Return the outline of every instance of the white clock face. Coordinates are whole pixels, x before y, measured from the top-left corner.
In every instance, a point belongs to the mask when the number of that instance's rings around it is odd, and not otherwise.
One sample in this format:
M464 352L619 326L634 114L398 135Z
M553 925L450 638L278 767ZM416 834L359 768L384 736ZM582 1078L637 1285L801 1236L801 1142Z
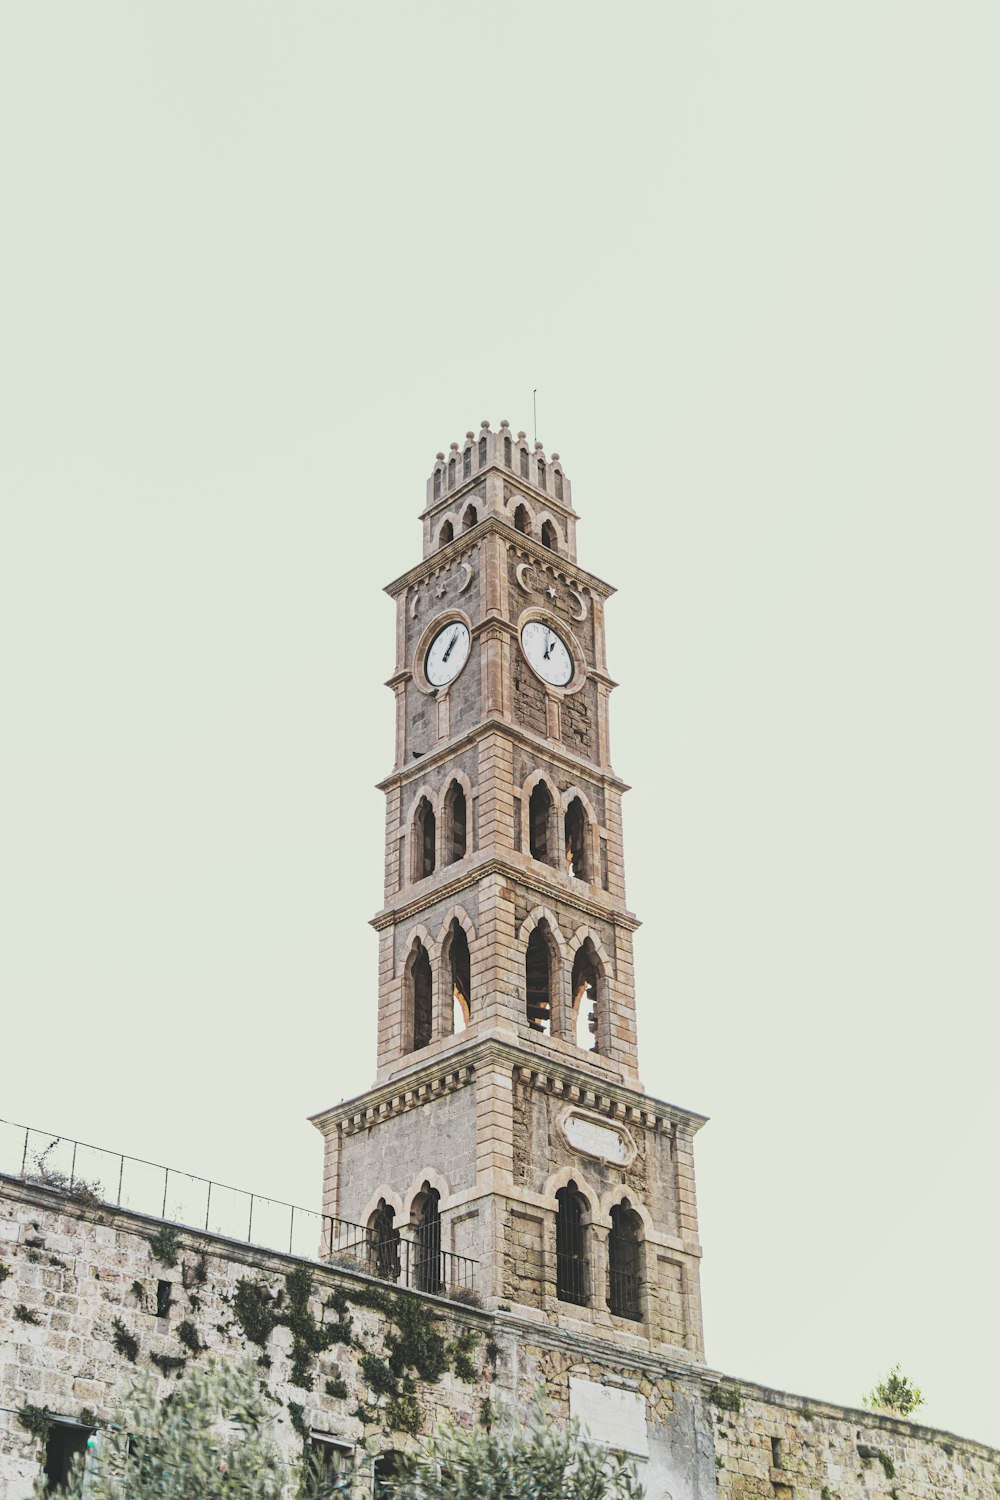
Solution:
M562 638L544 621L530 620L522 629L521 642L526 658L539 676L552 685L562 687L567 686L573 677L574 667L572 654Z
M463 621L452 620L435 635L427 652L424 669L427 680L434 687L444 687L457 676L469 655L470 645L470 633Z

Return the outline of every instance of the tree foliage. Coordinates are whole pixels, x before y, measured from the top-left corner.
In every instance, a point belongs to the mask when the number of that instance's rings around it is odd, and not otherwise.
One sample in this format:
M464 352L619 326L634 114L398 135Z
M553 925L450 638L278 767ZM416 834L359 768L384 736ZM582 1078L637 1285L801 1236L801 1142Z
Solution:
M92 1500L257 1500L284 1500L290 1493L327 1500L350 1494L350 1475L325 1474L304 1460L292 1473L273 1442L278 1406L260 1387L254 1366L211 1361L180 1379L166 1399L158 1400L151 1376L141 1375L112 1425L101 1429L94 1451L87 1456L85 1487L83 1465L78 1465L67 1494ZM36 1500L47 1494L43 1477L35 1487Z
M557 1428L541 1409L535 1411L526 1427L507 1434L481 1428L466 1432L445 1425L413 1454L401 1456L395 1477L385 1485L385 1493L394 1500L641 1500L644 1493L631 1458L613 1452L583 1436L576 1422Z
M923 1392L903 1374L900 1365L896 1364L889 1372L885 1379L876 1384L872 1391L866 1394L863 1399L863 1404L867 1407L880 1410L901 1416L907 1416L924 1403Z

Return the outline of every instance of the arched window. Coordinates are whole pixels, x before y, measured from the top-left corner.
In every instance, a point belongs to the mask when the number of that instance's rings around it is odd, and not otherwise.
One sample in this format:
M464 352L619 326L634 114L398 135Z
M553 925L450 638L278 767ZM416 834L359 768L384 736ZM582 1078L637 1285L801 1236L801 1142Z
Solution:
M487 456L487 440L485 435L480 437L478 445L478 467L481 469L486 464Z
M564 820L565 846L565 860L567 872L581 880L589 880L587 852L587 837L588 827L586 814L581 799L574 796L566 810Z
M608 1306L613 1315L637 1321L641 1320L641 1219L625 1199L611 1209L612 1226L608 1241L609 1273L609 1287Z
M474 527L478 521L478 515L476 507L471 504L466 507L463 518L463 529L468 530Z
M572 974L572 997L575 1044L582 1049L597 1052L600 1040L598 1007L599 995L599 982L598 969L591 941L587 939L578 950L574 958Z
M416 1051L429 1045L432 1036L433 992L432 970L427 950L419 939L415 938L407 966L407 981L409 1009L412 1020L412 1050Z
M449 864L463 858L467 851L467 803L464 790L460 782L453 780L446 794L444 804L445 822L443 832L443 863Z
M512 468L512 439L508 436L504 436L504 462L508 468Z
M470 445L464 450L463 457L463 478L467 478L471 476L472 468L472 450Z
M520 452L520 472L522 477L527 478L529 470L528 463L528 451L526 447L521 447Z
M435 500L441 497L442 478L440 469L436 469L433 478L433 496Z
M558 552L558 535L555 527L552 522L548 520L542 523L541 534L541 539L542 545L551 550Z
M398 1281L400 1274L400 1233L394 1222L394 1210L381 1198L377 1207L369 1219L367 1230L368 1263L372 1274L393 1282Z
M514 514L514 525L516 530L521 533L527 535L531 535L531 523L529 514L526 507L520 503L516 508Z
M443 952L444 961L450 977L453 1008L453 1032L458 1033L469 1024L471 1017L471 958L467 935L459 920L455 918L450 925Z
M448 486L449 490L454 487L456 475L456 458L452 456L448 464Z
M544 490L546 487L546 465L544 459L539 457L537 461L537 466L538 486Z
M451 520L446 520L442 526L439 536L439 545L443 546L453 540L454 536L454 528Z
M434 872L436 860L436 820L433 808L427 797L422 797L416 810L413 828L413 879L417 880L427 877Z
M578 1305L587 1303L584 1216L585 1203L573 1181L557 1192L556 1243L557 1296L559 1300Z
M553 800L545 781L539 781L532 790L529 801L529 850L532 857L547 863L552 863L551 848L551 827L553 808Z
M552 957L549 946L547 925L543 920L531 932L527 945L525 961L526 1001L526 1017L530 1028L544 1035L551 1035L552 1025Z
M555 492L557 499L563 500L563 476L561 471L557 467L554 472Z
M440 1193L425 1182L414 1204L416 1218L414 1252L414 1276L416 1289L424 1292L439 1293L442 1289L442 1274Z
M373 1466L373 1500L388 1500L395 1492L394 1480L398 1477L401 1454L394 1450L387 1450L374 1459Z

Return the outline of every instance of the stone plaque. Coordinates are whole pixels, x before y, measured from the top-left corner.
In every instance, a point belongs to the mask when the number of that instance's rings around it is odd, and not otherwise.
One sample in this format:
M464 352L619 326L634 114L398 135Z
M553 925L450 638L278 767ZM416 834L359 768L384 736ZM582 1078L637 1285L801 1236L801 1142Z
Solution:
M605 1385L582 1378L570 1376L570 1412L594 1441L645 1459L649 1455L645 1398L635 1391Z
M622 1167L629 1166L635 1154L635 1147L627 1131L598 1118L571 1111L560 1121L563 1134L570 1148L583 1154Z

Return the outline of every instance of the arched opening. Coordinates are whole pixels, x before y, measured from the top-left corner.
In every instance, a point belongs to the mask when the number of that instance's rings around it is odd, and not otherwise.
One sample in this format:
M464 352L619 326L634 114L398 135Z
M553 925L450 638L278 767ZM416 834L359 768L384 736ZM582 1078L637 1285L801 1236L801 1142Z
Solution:
M395 1481L399 1473L401 1454L395 1450L388 1450L375 1458L372 1467L373 1479L372 1500L389 1500L395 1493Z
M529 800L529 850L532 857L543 862L552 863L550 834L553 809L553 800L545 781L539 781L532 790Z
M583 880L589 880L589 872L587 854L587 819L583 804L579 797L574 797L566 809L564 820L565 848L565 860L567 872L577 878Z
M471 446L467 446L463 454L463 479L471 477L472 469L472 451Z
M444 961L450 977L453 1011L453 1032L457 1033L465 1029L471 1018L471 957L467 934L458 919L454 918L449 928L444 951Z
M522 477L527 478L529 473L528 456L529 458L527 447L521 447L520 452L520 472Z
M555 493L557 499L563 500L563 476L561 471L557 468L554 472Z
M512 468L512 439L508 436L504 436L504 460L505 464L508 468Z
M551 550L558 552L558 535L554 524L547 519L542 525L541 530L541 539L542 545Z
M418 1050L430 1044L432 1033L433 999L433 980L429 956L425 947L419 939L415 938L407 968L410 1014L412 1018L412 1050Z
M641 1320L641 1233L642 1223L640 1217L631 1207L626 1198L611 1209L612 1226L608 1241L609 1273L609 1287L608 1306L613 1315L635 1321Z
M598 969L591 941L587 939L578 950L574 958L572 977L573 1032L576 1044L580 1049L599 1052L599 1018L598 1014L599 986Z
M557 1296L559 1300L584 1306L587 1302L584 1216L585 1202L573 1181L557 1192L556 1243Z
M443 863L449 864L463 858L467 851L467 802L462 784L455 780L451 784L446 795L444 805L445 820L444 833Z
M526 1017L530 1028L544 1035L551 1035L552 1023L552 956L549 945L547 924L543 920L532 930L527 944L525 962L526 996Z
M463 529L466 530L472 529L478 522L478 515L476 507L470 503L466 509L463 516Z
M453 455L448 464L448 487L450 491L455 486L456 473L456 460Z
M546 465L544 459L539 457L537 461L537 478L538 486L544 490L546 487Z
M519 504L516 508L514 514L514 525L516 530L525 535L531 535L531 520L527 509L523 504Z
M438 1191L425 1182L415 1202L414 1281L417 1290L438 1294L442 1289L442 1273L440 1195Z
M442 475L440 469L436 469L433 478L433 498L436 499L440 498L442 485Z
M372 1273L384 1279L395 1282L399 1279L401 1267L400 1256L400 1233L394 1222L394 1209L381 1198L377 1207L369 1219L367 1227L367 1237L368 1263Z
M485 466L487 458L487 440L485 435L480 437L478 445L478 466L480 469Z
M434 872L436 860L436 818L432 805L427 797L422 797L416 810L413 828L413 879L419 880L428 876Z
M443 546L454 539L454 528L451 520L446 520L442 526L439 535L439 545Z

